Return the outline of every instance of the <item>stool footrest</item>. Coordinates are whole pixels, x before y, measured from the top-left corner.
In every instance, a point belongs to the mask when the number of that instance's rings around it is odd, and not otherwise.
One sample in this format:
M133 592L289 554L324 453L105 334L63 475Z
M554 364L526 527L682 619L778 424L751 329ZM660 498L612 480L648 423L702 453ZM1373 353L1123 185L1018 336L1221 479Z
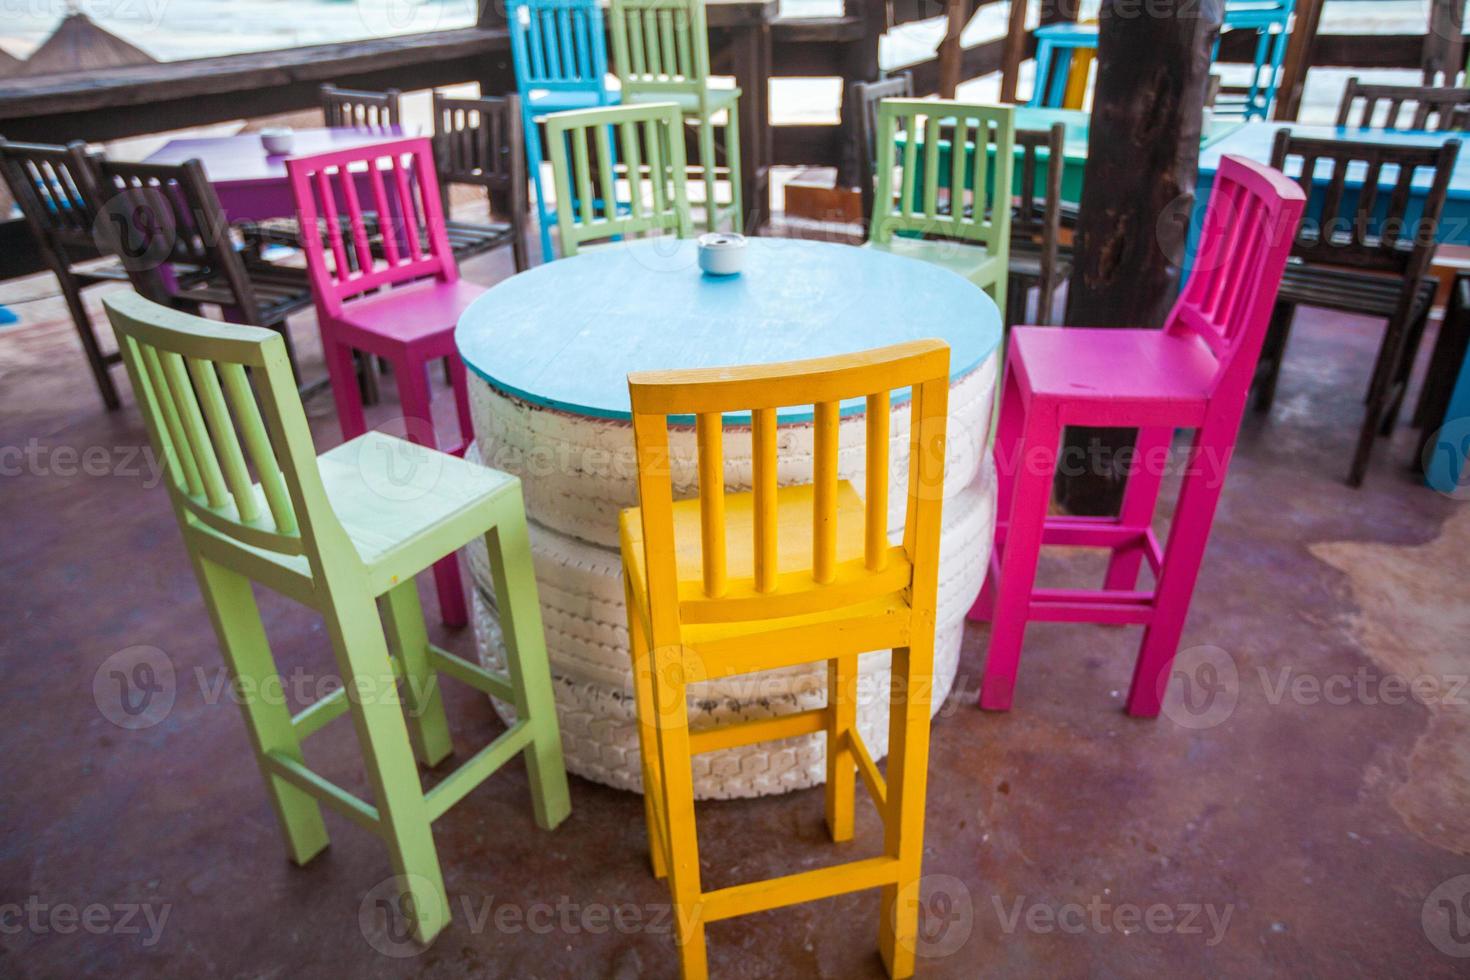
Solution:
M897 883L900 863L896 858L881 856L840 865L705 892L699 897L704 921L708 922Z
M1154 593L1150 591L1098 591L1055 589L1034 589L1030 599L1028 617L1031 621L1064 622L1123 623L1145 624L1152 620L1154 613Z
M285 780L294 786L318 798L368 830L380 835L383 829L377 808L363 801L353 794L321 776L300 762L284 755L276 749L265 753L262 758L272 774Z
M817 733L825 730L827 712L825 708L818 708L775 717L752 720L691 732L689 737L691 753L697 754L754 743L777 740Z
M347 690L344 686L315 701L292 718L292 725L299 739L304 739L318 731L327 724L346 713L349 706L346 695Z
M465 684L503 701L514 703L516 699L512 686L508 680L441 648L430 644L428 648L429 665L435 670L446 674Z
M870 794L887 824L887 797L885 777L880 773L865 744L855 730L849 730L845 735L846 746L851 749L857 764L857 770Z
M474 755L424 796L429 821L436 820L512 757L528 745L533 734L527 720L522 719Z

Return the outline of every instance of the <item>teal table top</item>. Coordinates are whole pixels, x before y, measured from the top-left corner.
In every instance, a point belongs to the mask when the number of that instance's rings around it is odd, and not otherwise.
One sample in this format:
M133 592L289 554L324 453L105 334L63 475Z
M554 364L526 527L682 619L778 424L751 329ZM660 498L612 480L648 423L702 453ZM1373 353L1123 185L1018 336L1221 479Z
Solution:
M493 387L537 405L585 416L615 419L631 418L626 376L632 371L766 363L853 352L914 339L937 337L951 345L951 375L957 379L973 371L994 351L1001 337L1001 315L990 297L964 278L928 263L850 245L777 238L750 238L743 274L716 279L700 273L695 241L657 237L599 249L530 269L498 284L464 310L456 332L458 348L469 369ZM796 406L779 412L783 423L810 420L811 406ZM862 411L861 400L843 410Z

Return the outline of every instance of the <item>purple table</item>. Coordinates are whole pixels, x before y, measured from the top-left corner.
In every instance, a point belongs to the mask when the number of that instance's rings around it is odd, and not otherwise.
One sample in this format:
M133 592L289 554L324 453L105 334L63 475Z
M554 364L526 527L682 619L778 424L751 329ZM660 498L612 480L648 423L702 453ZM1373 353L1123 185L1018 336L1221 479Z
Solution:
M199 159L231 223L253 221L293 215L295 208L285 165L288 156L304 156L381 142L406 135L399 126L377 129L308 129L295 131L293 151L287 155L268 155L257 133L241 133L233 136L175 139L145 159L146 163L179 164L191 159Z

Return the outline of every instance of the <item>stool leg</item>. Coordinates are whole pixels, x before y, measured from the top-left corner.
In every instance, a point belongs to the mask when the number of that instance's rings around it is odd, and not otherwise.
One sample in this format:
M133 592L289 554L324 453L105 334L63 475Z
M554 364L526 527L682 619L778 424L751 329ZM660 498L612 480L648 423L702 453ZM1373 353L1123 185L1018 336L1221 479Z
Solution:
M893 690L901 692L901 699L890 705L889 752L886 777L888 805L885 817L885 851L901 863L896 882L882 888L880 900L880 953L890 978L912 977L915 969L915 952L918 939L919 885L922 870L925 793L930 725L930 693L932 689L933 625L923 626L917 622L911 647L893 650Z
M1165 427L1141 428L1135 441L1134 454L1119 518L1120 526L1139 530L1140 538L1113 551L1105 577L1104 590L1127 591L1135 589L1146 546L1142 536L1150 527L1163 475L1164 452L1172 440L1173 430Z
M1027 620L1060 436L1055 406L1033 402L1027 414L1015 464L1016 468L996 596L994 615L980 698L981 707L990 710L1009 710Z
M388 649L375 603L366 596L365 582L355 587L347 583L342 596L335 595L324 613L344 685L375 694L347 699L380 822L380 831L388 847L391 866L401 889L401 908L418 943L429 944L450 920L449 906L408 731L395 687L379 677L388 666Z
M411 442L437 449L437 438L434 427L425 363L408 356L393 359L393 368L399 388L401 406L406 420L410 422L408 435ZM439 598L442 622L447 626L456 627L464 626L468 621L466 601L456 554L450 554L434 564L433 571Z
M1186 478L1177 505L1156 589L1153 619L1145 629L1125 709L1131 716L1154 717L1159 713L1169 671L1178 646L1223 483L1224 470L1214 465L1202 465L1200 460L1229 458L1235 434L1218 425L1197 431L1191 447Z
M827 699L825 813L832 839L836 842L848 841L853 837L854 823L856 760L847 740L855 736L858 674L856 654L847 654L827 660Z
M706 230L712 232L718 228L718 213L716 191L716 170L714 125L711 116L702 116L699 121L699 131L698 136L700 160L706 197Z
M997 422L993 453L997 480L996 525L993 549L1003 552L1013 488L1021 467L1021 427L1025 420L1025 410L1023 400L1012 371L1008 367L1002 380L1001 406ZM967 614L969 620L979 622L990 621L994 614L995 573L993 561L980 595Z
M417 759L428 768L436 766L452 753L453 749L436 672L430 667L428 656L429 644L416 582L413 578L402 582L379 600L380 614L384 617L388 644L391 653L403 667L403 682L407 708L409 733Z
M474 437L473 425L468 393L466 370L464 361L456 354L447 359L449 382L453 391L460 430L460 439L458 447L453 454L462 457Z
M1045 97L1053 50L1052 42L1046 38L1038 42L1035 58L1035 67L1033 83L1033 93L1029 103L1030 107L1039 107L1045 105Z
M744 226L743 175L741 164L738 100L727 112L727 121L725 129L726 161L731 189L732 209L732 230L736 233L742 233Z
M191 559L232 680L240 691L256 692L241 699L244 719L268 792L292 860L302 866L327 846L328 838L318 801L273 773L264 763L268 754L275 754L304 765L304 759L288 706L276 699L258 697L278 675L248 578L195 555Z
M538 230L541 242L543 262L552 262L555 257L552 247L550 228L552 215L547 206L543 187L542 170L543 157L538 123L531 113L526 113L523 120L527 165L532 180L537 213Z
M340 425L344 440L355 438L367 431L353 350L350 346L331 339L324 330L322 336L325 360Z
M679 645L658 645L656 635L650 675L655 715L652 721L658 730L659 766L663 778L666 832L669 850L668 876L675 915L675 939L681 957L681 974L684 980L701 980L708 975L705 927L702 916L702 900L692 781L692 760L689 741L684 651Z
M666 812L667 803L656 804L656 800L663 800L663 780L659 765L658 728L652 721L655 717L648 638L639 611L635 605L631 581L625 573L623 580L635 693L636 710L639 721L639 738L646 823L653 874L659 880L667 876L667 848L664 830L659 819L660 812Z
M525 753L536 821L542 829L553 829L570 814L570 801L534 569L522 499L518 493L502 500L501 512L494 528L486 536L492 578L500 617L517 717L528 722L534 733Z

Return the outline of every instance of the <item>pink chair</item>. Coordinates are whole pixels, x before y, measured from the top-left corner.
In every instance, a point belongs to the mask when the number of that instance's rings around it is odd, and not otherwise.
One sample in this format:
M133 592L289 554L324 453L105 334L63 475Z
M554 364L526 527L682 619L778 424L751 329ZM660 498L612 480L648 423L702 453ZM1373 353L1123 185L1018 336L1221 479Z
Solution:
M427 368L430 361L447 360L458 413L461 443L448 451L461 456L472 434L463 363L454 344L454 330L461 311L485 289L461 280L448 243L430 140L418 138L389 141L285 161L302 229L319 229L301 236L319 320L324 353L344 439L353 439L367 430L354 364L354 349L390 362L396 379L409 440L438 449L432 418ZM453 553L434 565L442 618L447 625L464 625L468 618L457 560ZM369 235L372 219L364 221L364 213L376 214L375 234Z
M1092 622L1146 626L1126 706L1130 715L1156 717L1177 648L1252 376L1305 199L1299 186L1277 171L1239 157L1224 157L1216 177L1191 275L1163 330L1017 327L1011 331L994 452L999 474L996 538L987 582L969 617L994 621L979 704L989 710L1008 710L1011 704L1024 631L1029 621ZM1139 430L1123 504L1118 517L1047 516L1061 432L1068 425L1131 427ZM1102 591L1034 588L1039 549L1044 545L1102 547L1112 552ZM1183 485L1166 548L1161 549L1151 523L1175 428L1194 428ZM1157 580L1152 590L1137 589L1138 572L1147 559Z

